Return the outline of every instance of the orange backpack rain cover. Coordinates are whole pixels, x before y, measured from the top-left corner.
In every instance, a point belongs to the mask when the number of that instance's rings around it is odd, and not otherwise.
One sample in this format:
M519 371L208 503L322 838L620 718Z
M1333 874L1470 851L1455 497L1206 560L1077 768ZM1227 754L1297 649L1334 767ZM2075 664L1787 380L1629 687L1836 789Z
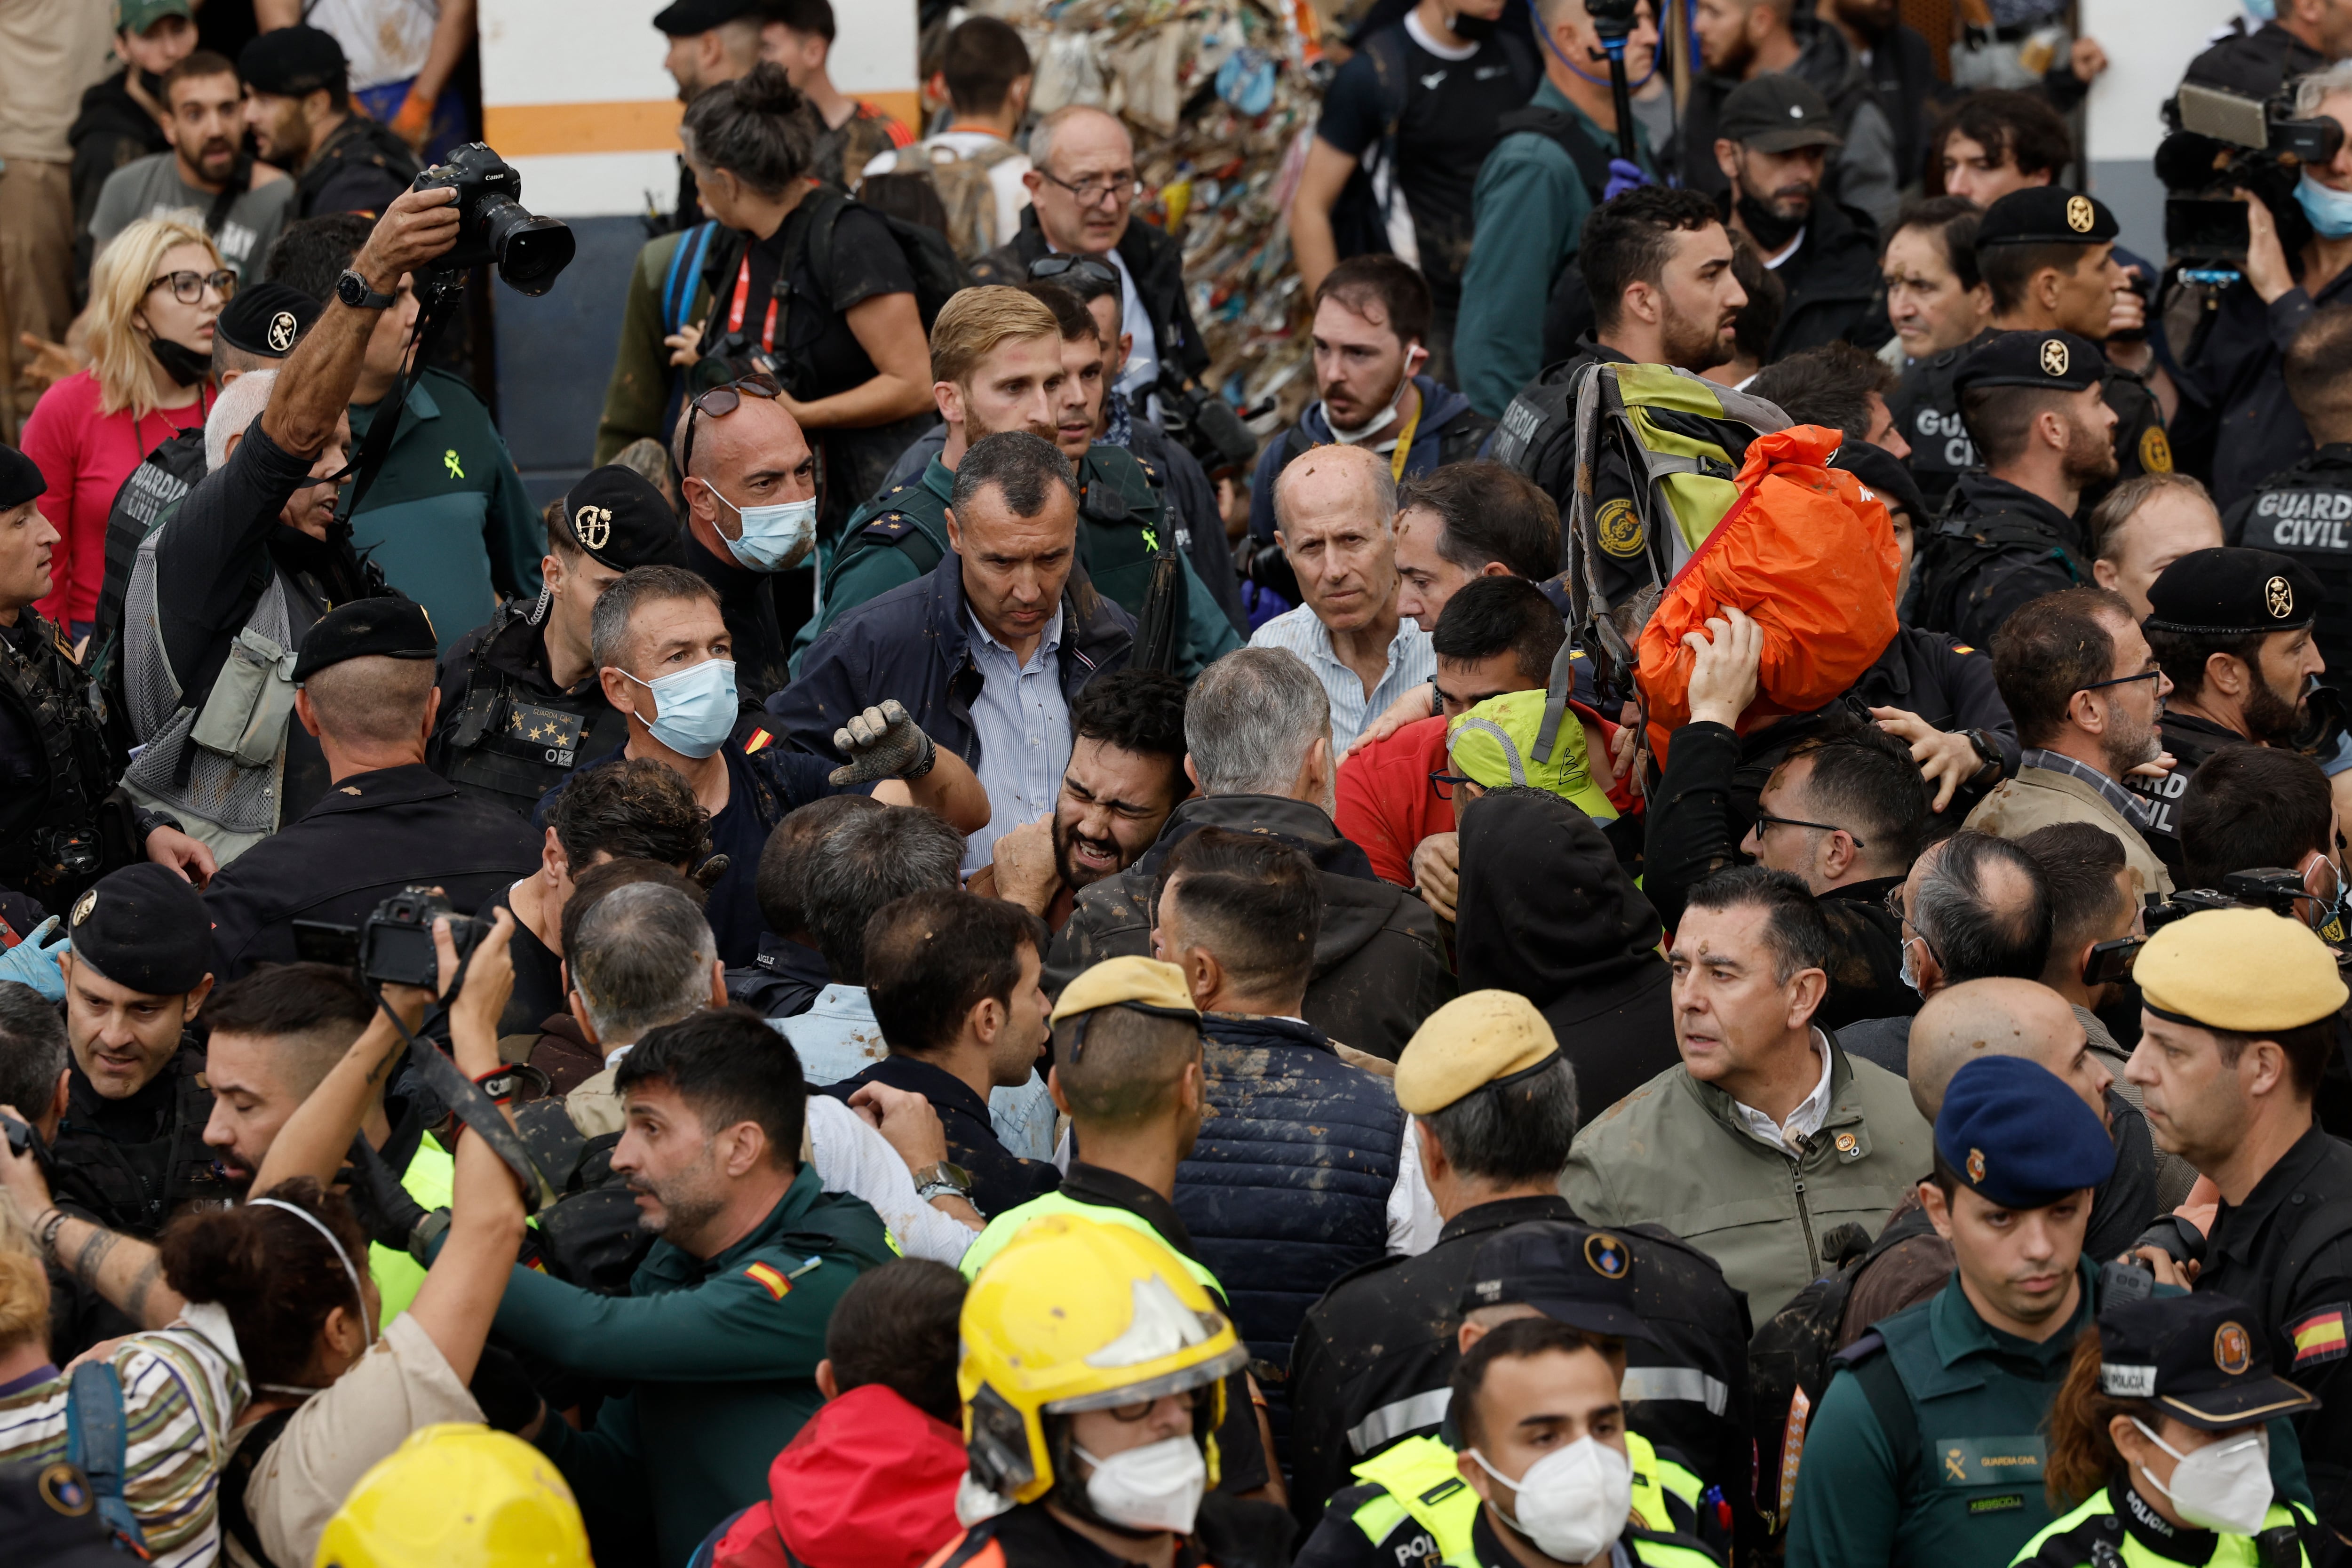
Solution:
M1900 556L1884 502L1852 474L1826 466L1846 436L1820 426L1801 426L1758 437L1748 447L1736 481L1739 496L1706 540L1668 583L1639 640L1638 680L1646 701L1653 751L1663 764L1669 734L1689 721L1688 685L1696 653L1682 640L1686 632L1708 636L1707 619L1734 605L1759 623L1763 635L1758 693L1736 726L1742 734L1779 717L1815 710L1850 689L1884 652L1895 635Z

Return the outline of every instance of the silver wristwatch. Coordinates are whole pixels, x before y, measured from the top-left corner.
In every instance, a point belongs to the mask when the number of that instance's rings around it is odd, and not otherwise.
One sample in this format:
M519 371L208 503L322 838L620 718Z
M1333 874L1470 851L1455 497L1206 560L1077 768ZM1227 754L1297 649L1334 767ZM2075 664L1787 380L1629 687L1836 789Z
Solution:
M941 1161L912 1172L919 1197L927 1202L939 1197L951 1195L969 1198L972 1180L968 1172L952 1163Z

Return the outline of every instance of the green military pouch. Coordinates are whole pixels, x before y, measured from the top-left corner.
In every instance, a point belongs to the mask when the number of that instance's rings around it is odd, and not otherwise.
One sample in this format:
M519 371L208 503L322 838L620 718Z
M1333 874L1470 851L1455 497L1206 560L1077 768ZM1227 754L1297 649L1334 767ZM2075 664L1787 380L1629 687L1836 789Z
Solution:
M277 756L293 711L296 689L292 678L297 654L249 626L239 631L188 737L195 745L247 768L268 764Z

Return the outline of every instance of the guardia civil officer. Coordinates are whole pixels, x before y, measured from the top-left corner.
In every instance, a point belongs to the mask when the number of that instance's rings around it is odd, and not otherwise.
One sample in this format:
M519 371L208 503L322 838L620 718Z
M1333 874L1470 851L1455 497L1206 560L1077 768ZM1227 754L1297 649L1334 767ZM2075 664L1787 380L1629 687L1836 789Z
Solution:
M1451 1001L1426 1019L1399 1058L1396 1083L1400 1105L1414 1118L1423 1171L1444 1225L1435 1246L1417 1256L1383 1258L1339 1279L1304 1319L1291 1357L1293 1512L1310 1530L1348 1479L1413 1445L1436 1442L1471 1311L1465 1301L1474 1278L1518 1279L1486 1306L1546 1301L1553 1273L1587 1272L1576 1242L1551 1247L1565 1262L1558 1271L1532 1265L1502 1269L1484 1250L1501 1235L1536 1225L1578 1239L1587 1235L1557 1184L1578 1126L1575 1076L1542 1015L1520 994L1486 989ZM1618 1322L1638 1321L1642 1331L1607 1330L1626 1339L1626 1392L1642 1431L1677 1450L1744 1510L1748 1496L1745 1302L1712 1261L1656 1226L1610 1234L1636 1268L1606 1281L1606 1299L1624 1303Z
M2134 968L2143 994L2142 1037L2126 1073L2140 1089L2158 1146L2181 1156L2219 1186L2221 1198L2195 1288L2242 1300L2254 1309L2271 1370L2293 1380L2320 1401L2293 1417L2319 1516L2343 1533L2352 1527L2352 1148L2324 1132L2311 1105L2323 1069L2339 1049L2347 987L2332 952L2304 923L2254 909L2202 911L2174 921L2151 938ZM2179 1274L2151 1258L2160 1279Z
M2014 1057L1970 1060L1952 1079L1936 1121L1934 1174L1919 1189L1927 1217L1953 1249L1955 1276L1937 1295L1884 1320L1836 1357L1831 1386L1801 1435L1787 1549L1789 1568L2006 1562L2054 1516L2042 1484L2049 1455L2043 1428L2081 1335L2102 1303L2100 1266L2081 1252L2094 1190L2113 1170L2116 1151L2098 1116L2040 1064ZM2278 1467L2301 1486L2289 1445L2280 1450Z
M2094 1568L2122 1562L2144 1568L2245 1563L2271 1568L2304 1568L2326 1558L2321 1527L2309 1506L2278 1497L2270 1474L2265 1427L2314 1406L2312 1395L2273 1373L2255 1312L2247 1303L2216 1292L2112 1302L2098 1313L2096 1334L2081 1340L2050 1418L2049 1489L2078 1505L2032 1540L2013 1562L2042 1568Z
M1960 475L1944 511L1922 537L1915 560L1907 622L1984 647L2011 613L2032 599L2091 581L2085 546L2074 517L2085 487L2114 478L2116 464L2107 438L2116 416L2100 395L2108 368L2096 344L2071 331L2000 333L1967 356L1952 374L1963 417L1986 466Z
M2284 383L2315 451L2265 479L2223 512L2223 534L2226 543L2276 552L2295 558L2326 590L2313 637L2330 670L2352 670L2352 309L2332 307L2313 311L2287 346L2283 366Z
M2116 257L2117 221L2096 197L2053 185L2019 188L1993 202L1981 219L1977 243L1978 268L1993 295L1993 322L1973 339L1912 366L1887 399L1890 416L1912 448L1909 462L1930 505L1940 510L1960 475L1990 460L1962 410L1957 372L1969 356L2003 331L2070 332L2101 345L2108 342L2118 301L2129 288L2129 271ZM2171 470L2172 456L2159 405L2140 375L2111 363L2103 395L2116 416L2112 438L2116 468L2087 500L2093 502L2113 479Z
M2161 777L2129 776L2123 782L2150 805L2143 835L2178 879L2182 875L2179 801L2197 768L2219 750L2242 745L2293 745L2306 723L2311 680L2326 669L2311 634L2325 597L2320 584L2300 562L2266 550L2221 547L2191 552L2168 566L2147 591L2152 613L2142 624L2152 650L2171 683L2159 717L2162 749L2176 760L2171 771Z
M216 973L233 979L259 963L297 960L297 921L359 926L385 897L408 887L441 887L457 913L468 914L540 861L541 835L514 812L467 796L424 764L439 695L434 683L436 645L428 617L414 602L394 595L351 601L325 613L306 633L293 672L299 724L319 742L331 784L303 816L257 845L215 877L205 900L214 926Z
M211 852L181 833L173 817L136 808L117 784L123 757L61 630L32 607L53 588L50 559L60 536L36 504L46 487L38 467L16 448L0 445L0 887L18 890L60 913L104 871L150 858L208 878L215 867Z
M626 720L605 700L591 650L591 617L604 590L631 567L676 560L679 529L673 509L649 481L624 465L609 465L591 471L570 489L548 523L548 549L541 563L544 588L536 600L513 599L453 645L440 662L438 717L427 751L426 763L465 793L530 816L546 791L566 778L582 759L603 756L626 743Z

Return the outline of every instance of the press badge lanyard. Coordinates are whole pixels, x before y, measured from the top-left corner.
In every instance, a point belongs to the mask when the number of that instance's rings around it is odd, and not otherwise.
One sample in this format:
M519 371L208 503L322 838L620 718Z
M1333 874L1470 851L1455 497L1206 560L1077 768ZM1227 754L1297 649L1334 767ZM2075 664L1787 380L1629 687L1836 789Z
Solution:
M748 249L739 268L728 321L730 333L741 331L747 306L751 276ZM779 301L772 292L767 307L761 332L761 348L772 352Z

